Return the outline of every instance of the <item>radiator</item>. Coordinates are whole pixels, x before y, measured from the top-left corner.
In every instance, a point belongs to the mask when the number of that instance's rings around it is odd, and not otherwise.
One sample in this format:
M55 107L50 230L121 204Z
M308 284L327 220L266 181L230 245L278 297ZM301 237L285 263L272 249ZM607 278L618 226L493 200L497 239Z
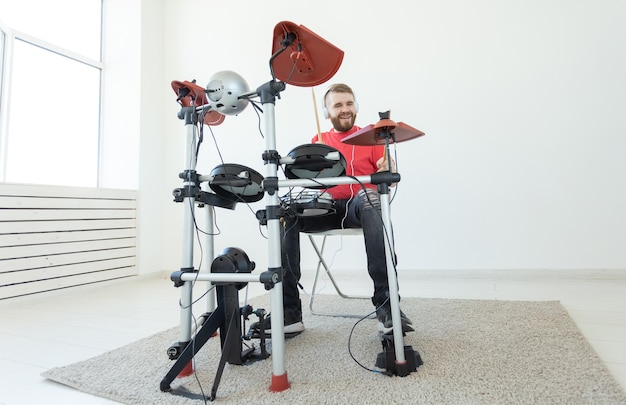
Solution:
M137 275L136 263L137 191L131 190L46 186L0 183L0 299L4 299L100 282Z

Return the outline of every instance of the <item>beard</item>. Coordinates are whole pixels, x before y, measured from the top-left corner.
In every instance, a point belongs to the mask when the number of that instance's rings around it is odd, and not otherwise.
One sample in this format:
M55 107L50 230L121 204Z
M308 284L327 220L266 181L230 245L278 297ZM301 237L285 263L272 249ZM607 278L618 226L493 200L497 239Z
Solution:
M330 117L331 122L335 130L339 132L345 132L349 131L353 127L356 120L356 114L352 114L351 119L348 121L339 119L339 117Z

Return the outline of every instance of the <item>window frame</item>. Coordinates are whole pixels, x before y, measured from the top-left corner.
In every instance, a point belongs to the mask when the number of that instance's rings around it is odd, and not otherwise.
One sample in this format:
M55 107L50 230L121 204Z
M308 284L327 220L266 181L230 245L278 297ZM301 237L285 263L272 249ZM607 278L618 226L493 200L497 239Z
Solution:
M0 29L2 33L0 40L0 182L6 182L8 147L9 132L8 132L11 109L10 103L12 87L13 52L16 41L20 41L25 44L33 46L96 69L99 71L98 100L97 144L98 148L95 158L97 162L97 172L94 181L96 187L100 187L101 169L101 155L100 151L102 140L103 85L104 65L102 61L103 49L103 18L104 8L103 1L100 1L100 26L99 61L54 44L21 31L13 29L1 20Z

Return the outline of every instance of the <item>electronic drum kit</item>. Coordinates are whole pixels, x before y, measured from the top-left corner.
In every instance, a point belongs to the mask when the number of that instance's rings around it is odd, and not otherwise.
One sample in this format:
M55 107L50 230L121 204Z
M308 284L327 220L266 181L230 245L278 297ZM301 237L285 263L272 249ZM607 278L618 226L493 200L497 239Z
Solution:
M322 143L299 145L282 157L275 149L275 130L274 126L275 100L286 84L311 87L325 82L337 72L343 58L343 52L303 26L285 21L276 25L273 41L273 54L270 60L272 80L248 94L245 80L232 71L219 72L205 89L192 81L172 81L172 87L182 108L177 117L185 122L187 150L185 171L180 174L184 186L173 192L176 202L185 202L183 233L183 259L181 269L170 276L176 287L182 287L180 303L181 311L180 340L168 349L168 356L176 362L161 382L161 391L171 391L170 383L187 369L197 351L220 328L226 327L226 319L237 315L240 309L233 307L238 299L236 293L228 290L222 300L218 289L218 308L212 306L192 339L192 283L206 281L217 287L230 284L241 286L248 282L261 282L270 290L272 355L272 380L269 391L278 392L290 388L285 365L282 299L279 218L288 214L306 217L327 215L334 212L334 201L327 189L339 184L371 183L379 186L384 232L391 235L388 186L400 180L399 174L389 171L363 176L346 176L346 159L338 150ZM268 269L257 276L250 274L255 267L244 252L236 248L231 248L215 259L208 274L194 269L193 253L195 217L192 211L196 202L210 206L207 217L212 227L212 207L233 209L238 202L252 203L267 199L264 223L268 230ZM219 126L226 116L242 112L251 97L260 97L265 127L266 150L264 154L266 177L249 167L234 162L217 165L208 176L198 175L195 170L196 123ZM380 367L387 369L387 374L407 375L416 369L416 355L410 346L404 346L395 271L388 271L392 316L394 321L393 334L383 341L384 358ZM423 136L423 132L404 123L392 121L388 112L379 113L378 121L359 130L342 141L348 144L362 146L385 145L387 157L390 144L404 142ZM222 341L222 357L211 396L213 400L225 361L241 364L243 360L235 342ZM386 249L387 268L393 268L393 245L391 241ZM213 254L212 232L210 228L207 233L209 255ZM278 166L283 167L286 180L278 180ZM200 191L201 182L207 182L212 192ZM215 302L213 289L209 289L207 303ZM289 193L279 197L277 191L282 187L289 188ZM229 304L224 308L220 302Z

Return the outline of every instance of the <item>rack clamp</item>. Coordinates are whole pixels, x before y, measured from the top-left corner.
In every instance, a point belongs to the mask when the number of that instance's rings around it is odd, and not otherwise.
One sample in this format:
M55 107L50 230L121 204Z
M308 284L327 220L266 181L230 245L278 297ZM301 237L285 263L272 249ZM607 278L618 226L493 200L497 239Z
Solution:
M192 267L188 267L190 268L182 268L178 271L172 272L170 276L170 278L174 283L174 287L179 287L183 286L185 282L182 279L182 275L188 273L198 272L199 271Z

